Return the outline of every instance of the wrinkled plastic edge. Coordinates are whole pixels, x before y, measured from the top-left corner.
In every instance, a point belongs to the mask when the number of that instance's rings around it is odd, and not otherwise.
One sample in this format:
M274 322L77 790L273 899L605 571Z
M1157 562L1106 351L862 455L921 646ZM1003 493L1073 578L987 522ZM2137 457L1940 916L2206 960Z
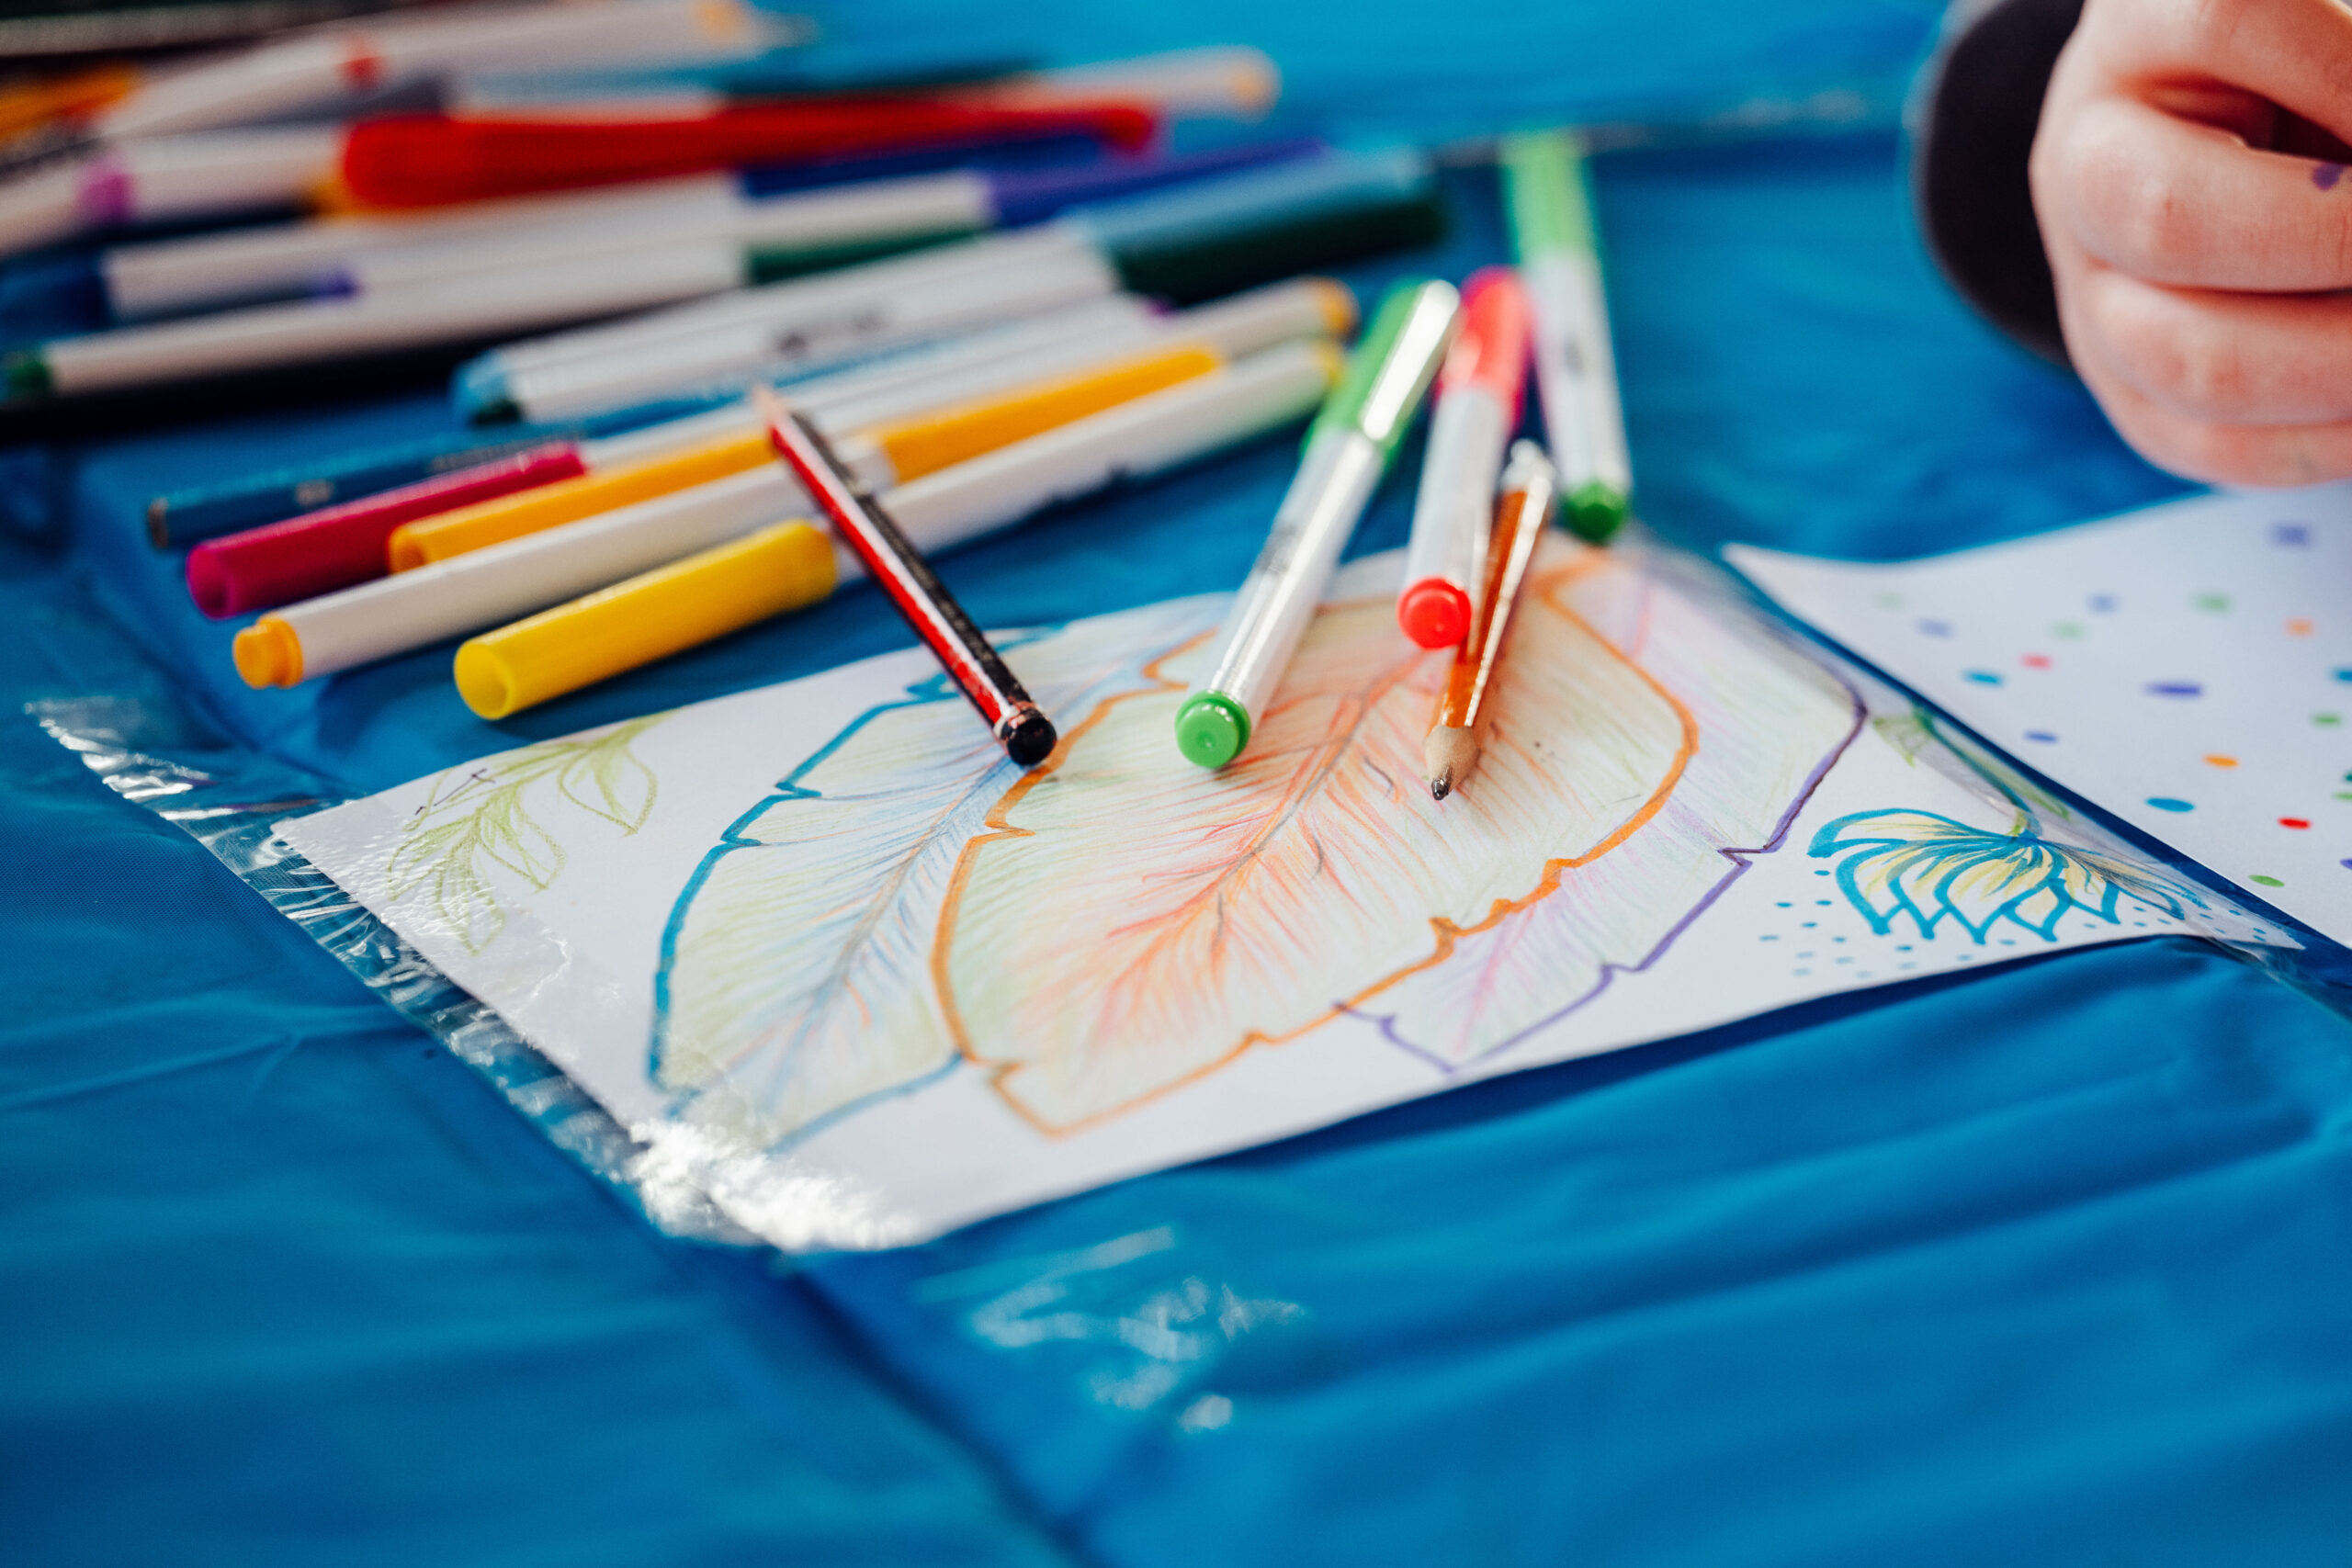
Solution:
M550 1141L662 1231L683 1239L736 1247L769 1245L722 1213L699 1173L635 1136L491 1008L460 987L277 834L276 824L345 803L347 796L322 781L196 730L186 713L161 711L153 701L115 695L29 703L24 712L119 795L186 832L276 910L300 929L393 1010L432 1036L479 1074ZM174 760L171 752L203 757L205 767Z

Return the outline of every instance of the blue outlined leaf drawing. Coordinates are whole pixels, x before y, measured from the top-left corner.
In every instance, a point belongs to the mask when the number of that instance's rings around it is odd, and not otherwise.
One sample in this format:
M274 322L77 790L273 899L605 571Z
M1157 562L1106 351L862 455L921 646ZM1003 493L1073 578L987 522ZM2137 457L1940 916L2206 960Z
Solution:
M956 1059L931 980L934 933L958 854L1019 774L959 694L936 677L861 716L729 829L681 894L662 944L652 1066L657 1083L681 1096L691 1112L767 1145L781 1142L867 1100L925 1081ZM1218 602L1191 599L1004 646L1015 669L1048 713L1081 711L1113 694L1146 683L1139 668L1149 654L1214 628Z

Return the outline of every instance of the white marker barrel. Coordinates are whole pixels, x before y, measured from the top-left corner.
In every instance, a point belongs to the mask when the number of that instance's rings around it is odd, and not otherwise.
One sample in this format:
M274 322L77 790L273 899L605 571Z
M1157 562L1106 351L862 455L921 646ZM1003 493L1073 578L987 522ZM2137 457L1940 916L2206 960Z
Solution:
M780 463L485 548L273 612L240 637L239 667L253 685L285 684L344 670L509 621L807 511L808 501ZM918 550L943 549L1126 477L1154 473L1310 413L1338 375L1339 356L1327 344L1286 345L901 486L882 502ZM842 550L844 580L859 570Z

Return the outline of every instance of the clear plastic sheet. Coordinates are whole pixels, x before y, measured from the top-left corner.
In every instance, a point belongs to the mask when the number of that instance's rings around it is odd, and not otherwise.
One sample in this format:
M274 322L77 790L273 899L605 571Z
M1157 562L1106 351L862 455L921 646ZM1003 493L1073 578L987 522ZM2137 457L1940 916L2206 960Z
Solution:
M480 1073L549 1139L597 1177L627 1193L653 1224L675 1236L717 1243L756 1246L758 1240L726 1219L672 1160L660 1160L489 1008L452 983L395 932L283 841L273 825L342 803L344 795L316 778L222 739L185 710L150 699L96 696L28 704L28 714L119 795L181 828L276 909L300 927L389 1006L432 1035Z
M837 1209L790 1160L718 1143L682 1124L631 1133L494 1011L466 992L279 837L274 825L343 803L344 790L225 738L171 697L98 696L29 704L28 714L120 796L178 826L393 1008L472 1066L552 1142L630 1200L658 1227L679 1237L730 1245L795 1244L775 1216ZM2304 944L2301 950L2243 944L2205 937L2337 1010L2352 1013L2352 953L2281 919ZM2049 795L2064 795L1938 715L1928 728L1939 744L1921 752L1928 764L2001 789L2006 777ZM1677 587L1729 618L1777 622L1719 567L1683 552L1659 551ZM2245 896L2090 808L2117 852L2190 875L2236 903ZM857 1243L834 1215L814 1248L893 1245L886 1228ZM1810 656L1842 669L1849 680L1887 687L1827 648L1812 647ZM1774 635L1797 639L1798 632L1776 626Z

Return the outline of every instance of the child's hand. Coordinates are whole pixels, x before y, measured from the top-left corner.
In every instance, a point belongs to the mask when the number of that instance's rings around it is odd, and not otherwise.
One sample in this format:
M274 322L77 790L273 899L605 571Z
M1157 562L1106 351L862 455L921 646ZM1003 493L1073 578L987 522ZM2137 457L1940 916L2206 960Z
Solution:
M2034 201L2053 272L2064 336L2076 367L2123 435L2157 464L2202 479L2263 485L2304 484L2352 475L2352 11L2336 0L2091 0L2052 78L2030 167Z

